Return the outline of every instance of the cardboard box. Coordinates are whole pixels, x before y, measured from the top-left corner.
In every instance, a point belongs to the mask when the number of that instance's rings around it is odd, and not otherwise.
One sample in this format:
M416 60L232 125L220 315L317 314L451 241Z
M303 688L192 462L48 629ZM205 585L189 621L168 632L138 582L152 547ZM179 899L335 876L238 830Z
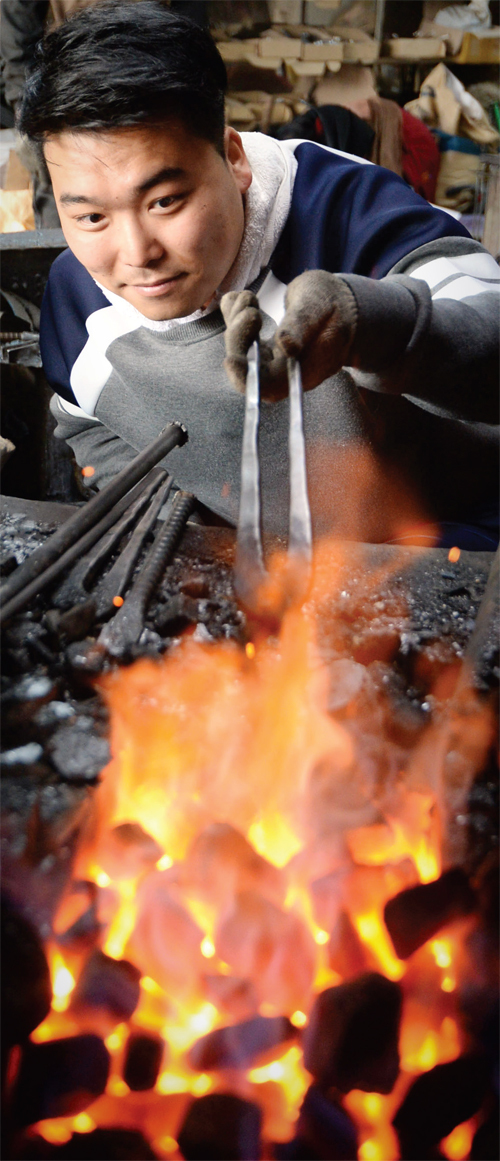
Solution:
M256 47L259 43L257 39L249 39L245 40L241 40L221 41L217 43L217 47L223 60L228 63L232 63L247 59L249 52L256 52Z
M380 52L380 42L372 39L369 41L346 41L343 45L343 60L347 63L360 63L368 65L373 63L378 59Z
M245 60L255 68L276 71L281 65L284 59L280 56L276 57L263 57L258 54L258 52L250 52L245 55Z
M444 40L433 37L418 37L414 38L402 38L392 39L387 42L388 55L396 59L409 60L415 60L438 59L445 57L446 53L446 46Z
M317 62L334 60L341 61L344 59L344 46L342 42L338 41L329 41L331 42L301 43L301 58L305 61Z
M485 64L500 64L500 28L493 28L480 33L470 31L465 32L460 52L452 59L458 63Z
M270 36L260 38L258 42L258 51L261 56L265 58L271 57L272 58L280 57L282 59L299 59L301 56L301 41L295 38L283 36Z
M310 77L319 78L323 76L325 71L325 61L313 61L293 60L285 63L287 75L293 85L300 77Z

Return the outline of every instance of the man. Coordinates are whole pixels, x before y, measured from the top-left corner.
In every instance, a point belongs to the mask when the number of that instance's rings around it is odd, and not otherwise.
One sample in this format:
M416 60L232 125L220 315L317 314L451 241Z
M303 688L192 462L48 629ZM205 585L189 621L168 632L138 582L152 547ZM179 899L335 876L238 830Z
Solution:
M41 341L45 372L55 392L56 435L70 442L79 464L94 467L93 483L102 486L172 419L186 423L190 442L167 459L177 485L195 493L204 507L233 524L237 521L246 349L262 324L264 402L261 417L260 446L265 528L278 535L287 529L287 407L283 356L293 352L302 363L309 488L314 530L383 541L401 533L402 526L423 516L448 524L451 541L492 548L488 519L497 477L490 425L498 421L495 300L499 271L493 259L450 217L422 200L391 172L309 142L278 142L259 134L240 135L224 125L225 70L209 34L151 0L136 4L106 4L81 13L44 39L26 91L19 127L44 152L69 250L52 266L42 314ZM226 292L227 358L224 371L224 320L218 304Z

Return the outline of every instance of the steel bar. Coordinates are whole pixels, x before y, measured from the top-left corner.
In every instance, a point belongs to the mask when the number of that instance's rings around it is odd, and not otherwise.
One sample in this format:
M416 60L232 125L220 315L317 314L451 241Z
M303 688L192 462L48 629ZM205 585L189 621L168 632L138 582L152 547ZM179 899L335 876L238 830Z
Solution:
M258 614L263 614L264 592L262 586L268 577L263 554L261 526L261 502L258 439L260 398L259 375L259 347L256 341L250 349L248 358L242 455L241 488L234 581L235 592L244 605ZM302 401L303 397L300 367L295 359L289 358L287 364L289 391L289 465L290 473L288 571L285 597L288 602L303 600L308 589L312 557L312 528L308 495Z
M158 469L150 483L141 491L137 498L127 509L121 517L87 554L80 558L53 596L53 606L59 608L69 608L80 601L87 599L89 590L98 574L102 569L123 536L134 523L162 482L168 476L164 470Z
M111 655L117 657L123 656L138 641L144 626L144 619L151 596L175 548L181 533L192 511L195 501L194 496L187 492L179 491L174 500L170 516L158 534L147 556L140 574L123 604L114 617L102 629L98 642Z
M303 393L300 366L296 359L290 358L288 362L289 397L290 416L289 433L290 497L288 553L300 557L309 567L312 559L312 533L310 509L308 497L302 403Z
M115 522L148 484L153 475L162 476L163 470L159 468L153 468L149 474L132 489L99 521L84 535L77 540L56 560L43 571L41 575L37 575L7 602L0 607L0 623L6 622L42 590L58 578L64 570L70 566L98 540ZM0 596L3 596L3 589Z
M96 605L96 619L106 618L113 610L113 598L122 595L126 589L142 547L149 533L154 527L160 511L168 496L172 485L172 477L168 477L161 486L153 501L137 525L129 541L110 570L98 584L94 594Z
M261 507L258 444L260 400L259 373L259 349L258 342L253 342L248 354L241 473L241 489L238 524L236 557L234 573L234 586L237 595L246 605L265 577L265 572L261 534Z
M156 439L141 452L105 487L58 529L53 536L27 558L15 571L3 587L0 593L1 600L10 603L12 597L37 577L88 531L153 467L176 446L182 445L188 440L187 432L184 426L178 423L173 423L168 425Z

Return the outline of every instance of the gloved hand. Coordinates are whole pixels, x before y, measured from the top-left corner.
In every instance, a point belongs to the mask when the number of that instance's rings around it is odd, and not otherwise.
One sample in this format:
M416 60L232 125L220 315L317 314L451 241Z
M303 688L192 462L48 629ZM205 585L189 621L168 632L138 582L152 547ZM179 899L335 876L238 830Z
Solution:
M273 400L285 397L288 392L286 361L290 355L301 361L304 390L309 390L340 369L347 361L355 327L357 313L354 295L340 276L319 270L306 272L294 279L288 288L285 301L286 313L276 333L272 347L267 343L260 343L261 394L264 399ZM245 393L247 352L251 344L258 336L262 323L257 298L249 291L225 294L220 305L227 326L225 368L232 383L240 393Z
M404 276L395 276L379 281L356 275L340 275L319 270L302 273L289 284L285 300L285 315L275 334L273 345L261 343L261 396L273 401L287 396L286 358L293 355L301 363L303 390L310 390L345 366L355 366L368 371L377 371L402 356L415 331L420 329L430 307L430 295L427 285ZM258 337L262 323L257 298L249 291L225 294L220 305L227 326L225 368L232 383L241 394L245 391L247 361L246 356L251 343Z

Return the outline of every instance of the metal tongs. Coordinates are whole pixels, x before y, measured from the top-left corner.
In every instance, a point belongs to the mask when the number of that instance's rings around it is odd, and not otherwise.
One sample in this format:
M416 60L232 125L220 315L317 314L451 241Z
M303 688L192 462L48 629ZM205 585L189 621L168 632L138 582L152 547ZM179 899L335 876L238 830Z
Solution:
M241 476L241 487L234 580L235 591L241 602L250 611L260 616L265 610L270 575L265 567L261 531L261 496L258 445L260 406L259 346L256 340L249 349L246 387ZM312 558L312 532L307 483L302 403L302 384L300 367L296 359L290 357L287 362L289 390L289 451L290 483L288 564L281 607L293 601L299 604L305 597L309 586Z

